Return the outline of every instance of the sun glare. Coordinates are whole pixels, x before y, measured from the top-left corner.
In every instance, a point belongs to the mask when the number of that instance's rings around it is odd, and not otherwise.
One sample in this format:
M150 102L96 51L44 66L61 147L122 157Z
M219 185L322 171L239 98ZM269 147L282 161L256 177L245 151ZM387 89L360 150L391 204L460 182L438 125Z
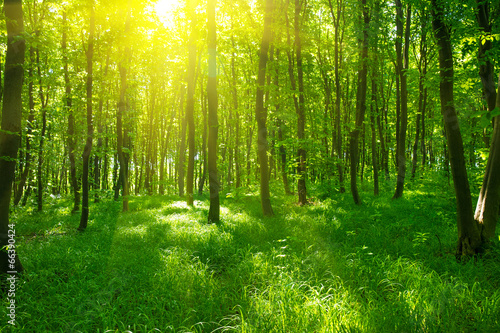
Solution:
M167 27L171 28L175 26L175 19L174 14L176 10L180 5L180 0L157 0L156 4L154 5L154 9L156 14L161 22Z

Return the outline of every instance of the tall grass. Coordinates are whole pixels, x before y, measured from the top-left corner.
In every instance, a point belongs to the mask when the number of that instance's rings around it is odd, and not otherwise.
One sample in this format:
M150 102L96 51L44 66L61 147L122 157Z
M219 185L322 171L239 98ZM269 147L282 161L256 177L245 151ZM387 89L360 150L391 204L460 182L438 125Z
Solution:
M106 201L92 206L89 227L83 234L76 231L79 216L71 215L69 202L63 199L54 201L44 214L22 209L15 212L18 250L26 270L16 292L16 327L7 324L5 300L1 312L1 332L357 332L500 332L500 250L496 242L482 258L459 263L453 257L456 235L454 199L450 188L437 187L425 182L421 185L410 186L401 200L390 201L391 189L375 199L369 192L369 185L363 191L364 206L354 206L349 195L334 193L324 184L313 189L312 205L297 207L294 197L273 196L276 218L261 218L258 196L249 191L229 194L222 201L222 221L218 224L207 224L208 199L200 196L191 209L176 197L137 197L130 199L131 212L121 214L119 202Z

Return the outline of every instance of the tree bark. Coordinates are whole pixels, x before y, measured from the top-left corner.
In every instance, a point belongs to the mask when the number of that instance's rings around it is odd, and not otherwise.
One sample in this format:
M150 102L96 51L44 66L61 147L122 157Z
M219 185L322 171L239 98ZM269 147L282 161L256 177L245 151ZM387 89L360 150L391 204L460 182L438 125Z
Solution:
M210 204L208 218L209 223L220 221L219 180L217 166L217 155L218 123L217 110L218 104L217 85L216 40L216 27L215 14L216 0L207 0L208 36L208 51L209 57L208 62L209 72L207 86L208 110L208 124L209 128L208 139L208 166L209 180Z
M454 105L453 86L454 71L453 68L453 57L451 43L449 33L449 29L443 21L444 10L441 4L436 0L432 0L433 18L433 27L439 50L440 78L441 76L440 88L441 110L443 116L449 152L452 173L454 184L457 206L457 225L458 233L457 256L468 255L472 255L476 253L481 244L481 239L479 229L477 224L474 220L470 190L464 156L463 143L458 120Z
M93 78L93 65L94 43L95 19L95 14L93 0L90 5L90 25L88 46L86 51L87 67L86 91L87 131L86 142L82 156L83 160L82 183L82 212L80 222L78 229L80 231L84 231L87 227L89 215L89 191L90 187L89 182L89 164L92 147L93 131L94 133L92 116Z
M376 141L377 133L376 128L375 119L378 114L377 91L377 84L375 80L376 79L372 79L372 101L370 118L371 122L370 121L371 129L371 141L372 161L373 171L374 191L374 195L377 196L379 195L379 167L377 147L377 139Z
M360 205L361 201L357 186L357 171L359 159L359 136L362 129L366 108L367 80L368 62L368 29L370 20L366 0L360 0L360 4L362 9L363 23L363 37L359 53L359 57L360 67L358 71L358 83L356 101L356 117L354 130L350 133L350 165L351 191L355 204Z
M76 147L75 138L75 123L74 112L72 107L71 84L69 75L68 62L67 39L67 32L68 28L67 23L67 18L66 9L63 12L63 26L62 47L64 67L65 94L64 98L65 100L65 104L68 114L68 152L70 164L70 182L73 193L73 204L72 213L79 211L80 198L79 185L77 176L75 154Z
M337 162L336 162L339 181L340 194L345 192L344 179L344 175L343 154L342 150L343 140L342 129L340 125L341 121L341 93L340 70L341 63L339 47L340 49L344 31L339 39L340 16L344 17L344 8L342 0L337 0L337 16L334 15L331 0L329 0L331 13L334 20L335 37L334 38L334 50L335 72L335 85L336 89L335 98L335 120L334 131L335 135L334 140L334 149L336 152Z
M475 220L480 224L482 240L487 242L495 236L496 225L499 217L500 193L500 173L497 171L500 170L500 116L496 116L494 119L494 128L491 146L486 169L480 194L476 207L475 216ZM500 109L500 94L497 93L496 100L496 107ZM499 92L500 90L500 76L499 78Z
M194 109L195 75L196 65L196 16L195 9L190 1L187 2L191 4L188 8L191 24L191 30L188 45L189 52L188 57L187 89L186 112L186 116L188 128L188 165L186 177L186 201L188 206L193 206L194 171L194 158L196 153L195 148L195 132Z
M43 174L42 172L44 160L44 146L46 133L47 123L47 111L48 97L49 91L45 94L43 90L42 74L41 70L39 49L37 47L35 50L37 65L37 69L39 85L39 95L41 111L42 115L41 116L41 128L39 145L38 150L37 178L37 210L38 212L42 211L43 207L43 190L44 186L43 181ZM36 35L38 39L39 33L37 30Z
M414 180L418 163L418 156L419 140L421 140L420 147L424 156L425 152L425 147L424 126L425 122L423 118L425 115L425 111L427 99L427 88L423 85L426 78L427 70L427 38L426 23L427 21L425 12L423 15L421 26L420 57L418 69L419 69L419 94L418 111L416 121L416 128L415 141L413 146L412 167L412 178ZM425 161L425 155L422 160ZM421 129L421 124L422 126L422 132Z
M500 142L499 119L498 115L494 120L494 128L492 140L490 146L490 151L475 212L475 219L479 222L482 229L482 238L487 241L494 236L498 217L498 202L495 209L495 200L497 200L499 188L498 181L498 172L492 172L500 169L498 160ZM483 88L483 94L490 112L495 108L495 103L492 102L496 100L496 108L500 106L498 95L495 91L493 80L494 70L492 62L487 56L493 46L491 40L484 38L491 34L491 26L489 16L489 1L484 2L477 0L477 18L481 33L487 36L481 36L481 41L479 44L479 53L480 67L479 74Z
M496 96L494 78L494 66L491 60L491 56L489 54L492 49L492 43L491 36L492 28L489 16L489 1L480 0L476 0L477 8L476 16L481 34L478 57L479 59L479 76L480 76L483 88L483 95L489 111L491 111L495 108Z
M179 195L181 198L184 197L184 191L185 183L184 179L185 173L185 152L186 140L187 122L187 118L185 114L183 118L181 111L180 115L180 119L182 117L181 123L181 134L179 146L178 181L178 185ZM179 109L182 110L184 102L184 93L185 95L184 86L181 89L181 95Z
M274 215L270 199L268 161L267 152L268 148L266 123L267 119L267 110L264 106L264 90L266 74L266 69L268 58L268 53L272 34L271 27L273 21L272 16L274 13L274 5L273 0L265 0L264 26L263 35L261 42L259 54L259 61L257 83L256 99L255 116L258 128L258 158L260 166L260 187L261 205L264 216L270 216Z
M0 273L15 272L19 273L23 271L23 267L13 248L5 249L9 244L9 238L11 227L9 220L10 204L12 192L12 187L15 177L16 160L20 143L22 110L22 94L24 70L23 70L25 50L22 4L22 0L4 0L4 11L6 19L7 37L7 48L5 62L3 99L0 138L0 180Z
M304 87L303 76L302 53L302 45L300 27L300 13L302 8L300 0L295 0L295 13L294 17L295 39L295 45L297 69L298 93L299 93L297 115L297 135L299 143L298 154L298 166L297 170L298 174L298 204L303 205L307 204L306 173L306 163L305 134L305 106Z
M402 197L404 188L404 183L406 171L406 136L408 121L408 114L407 110L408 106L407 71L409 66L409 42L411 18L411 5L408 4L406 17L405 38L405 42L403 55L404 61L404 66L401 62L400 52L398 53L397 64L400 80L401 89L400 106L400 124L399 131L397 134L397 164L398 170L396 190L393 199L396 199ZM396 0L397 12L397 27L402 29L402 6L400 0ZM403 35L398 32L398 38ZM397 45L401 43L397 41ZM399 49L401 49L401 45L399 45Z
M234 158L235 168L236 188L241 188L241 177L240 154L240 120L238 107L239 105L238 101L237 86L238 79L236 73L236 67L235 60L236 56L234 51L235 49L235 44L234 37L235 36L231 35L232 50L231 63L232 85L233 83L232 91L232 95L233 107L235 115L235 137ZM233 16L231 16L231 26L233 32Z
M14 205L18 205L22 197L28 176L31 170L31 139L35 117L35 113L34 106L35 108L34 95L33 75L34 55L34 49L30 47L30 65L28 69L28 75L29 79L28 84L28 93L29 113L27 121L27 131L25 139L25 148L26 152L24 162L24 168L22 172L20 181L15 192L14 199ZM28 193L24 194L28 196Z

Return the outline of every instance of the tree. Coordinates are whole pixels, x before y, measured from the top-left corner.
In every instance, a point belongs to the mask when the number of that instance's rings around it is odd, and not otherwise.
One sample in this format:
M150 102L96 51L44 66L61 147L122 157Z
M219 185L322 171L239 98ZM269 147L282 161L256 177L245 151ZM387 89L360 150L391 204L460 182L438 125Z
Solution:
M75 212L79 210L80 195L79 190L79 186L77 176L75 156L76 145L75 138L75 122L74 111L72 106L71 89L71 85L68 66L67 33L68 28L67 21L67 12L65 8L63 11L63 27L62 44L61 46L63 55L64 69L65 94L64 98L65 106L67 108L68 116L68 152L70 164L70 181L74 197L74 202L72 212Z
M494 119L494 128L486 170L483 181L483 183L476 208L475 215L475 219L480 225L482 241L486 242L492 239L495 235L495 230L499 215L500 195L500 173L497 171L500 170L500 117L498 114ZM500 110L500 93L496 93L496 108ZM500 76L498 86L500 92Z
M208 222L218 222L220 217L219 188L219 183L217 167L217 153L218 125L217 109L218 105L217 94L216 48L216 29L215 12L216 0L207 0L208 32L209 72L207 86L208 110L208 125L209 129L208 138L208 166L209 180L210 204L208 218Z
M298 201L299 205L303 205L307 204L306 175L306 152L304 138L305 140L305 104L303 72L302 46L300 26L300 13L302 9L302 5L300 0L295 0L295 13L294 17L295 39L295 45L297 69L298 92L299 98L298 97L297 119L297 136L299 141L298 158Z
M268 53L272 34L271 27L273 21L272 17L274 13L274 7L273 0L265 0L264 24L263 35L260 46L256 97L255 116L257 124L258 134L258 140L257 144L258 152L258 158L260 166L260 187L261 205L264 216L270 216L274 215L270 199L269 180L268 159L267 152L268 148L266 123L267 119L267 108L264 107L264 93L266 73L266 68L268 60Z
M400 121L399 132L396 133L397 139L397 164L398 170L396 190L393 199L400 198L403 194L406 169L406 136L408 121L408 100L407 77L407 71L409 67L409 44L411 15L411 6L409 3L407 9L405 35L405 43L403 55L403 60L401 56L401 42L403 25L402 22L402 5L400 0L396 0L397 15L396 17L397 23L396 25L398 30L397 35L396 47L397 51L397 69L395 74L399 76L400 86L400 109Z
M188 1L188 6L187 6L191 23L191 30L188 45L189 54L188 59L187 88L186 113L186 117L188 128L188 146L189 150L188 161L188 165L186 179L186 195L187 193L186 201L189 206L193 205L194 170L194 158L196 153L195 148L195 140L194 101L194 97L196 81L195 77L196 65L196 38L197 40L196 31L197 31L196 24L196 15L194 5L194 1Z
M83 231L87 228L89 213L89 192L90 188L89 179L89 171L90 157L92 148L93 132L94 132L92 115L93 81L93 66L94 44L95 19L94 2L95 1L91 0L89 4L90 12L90 24L88 45L86 51L87 70L86 87L86 105L87 127L87 131L86 142L82 156L83 160L82 187L82 212L80 222L78 229L79 231Z
M359 51L359 58L358 83L356 99L356 105L355 128L351 131L350 138L350 163L351 191L355 204L360 205L361 201L357 186L357 172L359 160L359 136L363 126L364 119L366 108L367 82L368 63L368 31L370 19L366 0L360 0L360 4L362 9L362 20L363 24L362 33L363 35Z
M340 70L340 50L342 45L344 30L340 31L340 18L345 19L345 12L343 0L337 0L337 16L334 12L331 0L329 0L329 6L331 15L334 22L334 35L335 33L334 42L335 84L335 121L333 142L333 146L336 153L337 163L336 162L339 179L340 193L345 193L344 180L344 167L342 161L342 133L340 124L341 122L341 93Z
M129 132L127 124L124 125L124 116L126 120L127 102L127 70L130 60L130 52L128 44L124 49L125 56L120 60L118 66L120 81L120 86L119 99L117 107L116 121L117 141L117 150L119 165L119 177L117 186L117 190L122 186L122 209L124 212L129 210L129 161L130 157L129 136ZM130 8L127 8L127 16L125 24L124 35L127 36L130 31L130 23L131 17Z
M439 51L441 112L443 116L448 149L455 192L457 205L457 225L458 233L457 256L468 255L474 255L481 245L481 239L478 226L474 219L471 196L464 155L463 142L457 115L454 104L454 89L453 84L454 76L454 72L452 48L449 31L449 27L444 23L444 9L442 4L437 0L432 0L433 28Z
M425 115L427 100L427 87L424 85L427 73L428 60L427 55L427 25L428 15L424 7L423 9L422 7L420 17L421 30L420 35L420 57L418 61L419 81L418 113L416 119L416 128L415 141L413 146L412 167L412 179L414 179L417 167L417 163L419 143L420 135L421 137L421 144L420 142L423 158L422 156L423 166L425 162Z
M22 265L16 254L14 264L12 258L5 248L9 245L9 224L9 213L13 182L15 178L15 172L16 160L20 142L22 109L22 92L24 71L25 41L23 34L24 30L22 4L22 0L4 0L4 10L6 19L7 35L7 45L4 74L4 83L0 140L0 183L0 273L11 271L23 272Z
M499 170L500 162L500 124L499 115L493 118L494 129L490 147L490 151L482 184L474 216L475 220L480 224L481 234L483 241L489 241L495 234L496 225L498 218L498 207L500 203L500 176L493 170ZM481 34L479 46L479 61L480 59L479 74L483 88L483 95L487 105L489 113L494 111L495 105L494 101L496 96L496 109L500 108L500 103L499 94L495 92L493 81L494 70L492 62L488 55L492 48L491 38L487 38L491 35L491 25L489 17L489 1L481 1L477 0L477 19Z

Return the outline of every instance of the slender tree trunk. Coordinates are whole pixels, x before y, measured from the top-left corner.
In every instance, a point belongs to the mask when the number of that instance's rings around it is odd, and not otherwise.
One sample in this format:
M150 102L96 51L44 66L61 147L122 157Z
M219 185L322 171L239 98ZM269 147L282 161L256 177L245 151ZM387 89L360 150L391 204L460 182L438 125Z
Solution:
M373 169L374 191L375 196L379 195L379 171L378 160L377 143L376 136L377 138L375 119L378 114L377 93L377 85L375 79L372 79L372 101L370 118L371 122L370 121L371 129L371 140L372 162Z
M453 79L454 75L452 50L448 27L443 23L444 10L441 4L436 0L432 0L433 14L433 26L435 37L438 43L440 72L441 79L440 86L441 109L444 121L454 184L457 203L457 225L458 233L457 256L475 254L481 244L481 239L479 229L477 224L474 220L471 197L464 156L463 143L458 120L454 105L453 90Z
M475 214L475 218L480 224L481 230L481 234L483 241L490 241L495 235L496 226L499 216L500 194L500 173L497 171L500 170L500 116L496 116L494 119L494 128L491 147L482 187L476 208ZM500 109L500 94L497 94L496 107ZM500 88L500 77L499 79L499 90Z
M208 218L208 223L218 222L220 218L219 185L219 180L217 168L217 153L218 125L217 109L218 105L217 85L216 40L216 27L215 14L216 0L207 0L208 36L208 51L209 57L208 62L209 72L207 86L208 110L208 124L209 128L208 139L208 166L209 178L210 204Z
M102 156L105 156L105 151L103 151L103 142L104 126L102 116L103 115L104 99L103 97L105 93L106 89L106 84L103 84L100 92L98 112L99 125L98 128L98 139L96 152L94 155L94 180L93 187L95 191L94 202L99 202L100 200L101 177ZM104 80L106 80L109 64L110 55L109 54L109 48L108 53L106 59L106 63L104 68L103 73Z
M486 242L494 236L498 217L499 195L500 188L498 172L494 172L500 169L500 138L500 121L498 116L494 118L494 128L492 141L490 147L490 152L487 163L483 181L475 211L475 219L479 222L482 229L482 237ZM484 37L491 35L491 26L489 16L489 2L485 2L477 0L477 18L480 30L485 36L481 38L481 42L479 48L479 58L481 61L479 73L483 87L483 94L490 112L495 108L495 104L492 102L496 99L496 106L500 108L499 97L495 90L493 82L494 69L491 60L486 56L492 47L492 41Z
M423 118L425 114L426 102L426 89L424 85L425 78L426 76L427 58L426 52L427 48L426 43L426 30L425 25L426 19L422 23L421 35L420 48L419 77L419 96L418 111L416 121L416 128L415 141L413 146L412 167L412 178L414 180L418 162L418 156L419 140L421 137L421 142L424 143L424 131L423 126L424 122ZM422 123L422 132L420 132L420 127ZM420 144L421 148L424 145ZM424 153L423 148L421 153ZM423 159L425 160L425 156Z
M178 185L179 195L181 198L184 197L184 189L185 181L184 183L185 167L185 156L187 124L187 117L186 115L182 117L181 126L181 134L179 148L179 154L178 177ZM182 109L184 102L184 88L181 88L181 94L180 109Z
M481 41L479 44L479 52L478 56L480 65L479 68L479 76L480 76L483 88L483 96L486 102L489 111L492 111L495 107L496 96L494 78L494 66L491 60L491 56L489 54L492 49L492 38L487 37L491 37L492 29L489 16L489 1L480 0L476 0L477 8L477 15L476 15L481 35Z
M42 211L43 207L43 190L44 186L43 181L43 175L44 151L44 147L47 125L47 112L48 96L49 92L44 93L43 88L41 68L39 50L37 47L35 50L36 56L38 77L39 81L39 97L41 105L41 114L42 112L40 139L38 150L37 178L37 211ZM38 31L36 34L37 38L39 37Z
M196 66L196 17L195 8L190 5L188 9L191 23L191 29L188 47L189 51L188 58L189 60L187 78L187 91L186 112L186 116L188 128L188 148L189 152L188 159L188 165L186 179L186 201L189 206L193 206L194 169L194 157L196 153L195 148L195 132L194 109L195 76ZM192 3L189 0L188 3Z
M297 122L297 134L299 142L298 157L298 201L299 205L303 205L307 204L306 173L306 161L305 136L305 102L303 76L302 53L302 45L300 29L300 13L302 8L300 0L295 0L295 14L294 18L296 58L297 68L297 75L299 99L297 114L298 117Z
M235 115L235 137L234 158L235 168L236 188L241 188L241 177L240 154L240 136L240 126L239 113L238 106L239 108L237 89L237 85L236 64L235 57L236 59L235 50L235 44L234 37L232 34L231 38L232 48L231 64L232 84L232 95L233 107ZM231 17L231 26L233 32L233 17Z
M67 45L66 41L68 28L67 23L66 10L63 11L63 39L62 43L64 67L65 93L65 103L68 113L68 152L70 164L70 182L74 197L73 204L72 213L79 211L80 198L79 185L77 176L75 154L76 149L75 136L75 122L74 113L72 105L71 88L68 65Z
M128 211L128 197L129 193L128 178L128 162L124 151L125 145L125 141L124 134L126 133L123 128L123 117L127 107L126 97L127 85L127 70L124 64L119 64L120 84L120 97L117 109L117 148L119 164L119 177L117 185L117 191L122 188L122 211ZM120 193L115 191L115 198L117 193Z
M423 13L421 33L420 48L419 75L419 103L416 124L416 133L415 142L413 147L412 174L412 178L414 180L418 162L418 149L420 144L422 156L422 166L425 165L425 116L425 112L427 101L427 89L424 84L425 82L427 71L427 35L426 24L427 20L426 13ZM420 137L420 143L418 142Z
M22 4L21 0L4 1L4 11L6 20L7 36L7 45L4 74L4 83L0 140L0 176L0 221L0 273L16 274L23 271L23 267L16 253L12 248L6 249L9 244L9 238L12 233L13 226L9 221L10 204L12 192L12 187L15 177L16 160L20 144L22 109L23 71L25 47ZM5 284L5 280L0 283Z
M269 177L267 150L268 150L267 133L266 120L267 122L267 110L264 106L264 89L269 48L272 34L271 27L273 21L272 17L274 12L274 7L273 0L265 0L264 29L259 54L259 61L256 98L255 116L258 128L258 158L260 165L260 187L261 205L264 216L270 216L274 215L270 200Z
M401 92L400 103L401 101L400 125L399 132L397 132L397 164L398 170L396 190L393 199L396 199L402 197L404 188L404 183L406 171L406 136L408 120L408 112L407 114L408 102L407 75L407 71L409 67L409 42L411 18L411 5L408 3L407 11L405 32L404 61L404 65L402 65L399 52L397 61L398 71L400 76ZM400 0L396 0L398 27L402 29L402 6ZM398 36L402 36L402 32L398 32ZM399 44L399 49L402 47Z
M17 192L15 190L14 205L18 205L22 197L24 188L31 168L31 139L32 135L35 116L35 112L34 107L35 107L34 96L33 74L34 54L34 49L30 47L30 65L28 69L28 74L29 78L28 87L29 113L27 121L27 131L25 139L25 163L21 178L17 187Z
M206 181L208 164L207 161L208 158L207 153L207 138L208 134L207 123L208 119L207 110L208 106L207 105L207 97L202 88L202 102L203 124L202 147L202 170L198 185L198 194L202 196L204 187ZM203 87L203 82L202 85Z
M92 147L93 131L94 133L92 116L93 74L93 64L94 42L95 18L94 5L93 7L93 0L90 5L90 19L89 42L86 52L87 64L86 97L87 107L87 133L86 142L82 156L83 160L82 187L82 212L80 222L78 229L80 231L84 231L87 226L89 214L89 163Z
M278 118L277 120L278 140L280 143L279 150L281 161L281 172L282 180L284 185L285 193L288 195L292 195L292 192L291 192L287 174L287 164L286 149L283 143L283 129L284 125L282 120ZM275 71L274 84L276 91L279 91L279 66L275 66ZM280 107L279 100L277 97L275 100L275 114L278 115L280 114ZM279 49L277 52L277 58L279 58Z
M341 47L339 39L340 15L344 16L344 8L342 0L337 0L337 14L336 19L333 13L332 7L330 2L330 7L334 21L335 35L334 44L335 73L335 84L336 88L335 101L335 122L334 131L337 135L334 139L334 148L336 151L337 162L336 162L339 181L340 194L345 192L344 179L344 170L342 146L343 146L342 137L343 139L341 124L341 94L340 71L340 55L339 48Z
M359 159L359 136L363 126L364 119L366 108L367 80L368 63L368 30L370 20L366 0L360 0L360 4L362 9L363 23L363 34L362 47L360 48L359 57L360 67L358 73L358 84L356 100L356 116L355 127L350 136L350 163L351 191L355 204L360 205L361 201L357 186L357 171Z

